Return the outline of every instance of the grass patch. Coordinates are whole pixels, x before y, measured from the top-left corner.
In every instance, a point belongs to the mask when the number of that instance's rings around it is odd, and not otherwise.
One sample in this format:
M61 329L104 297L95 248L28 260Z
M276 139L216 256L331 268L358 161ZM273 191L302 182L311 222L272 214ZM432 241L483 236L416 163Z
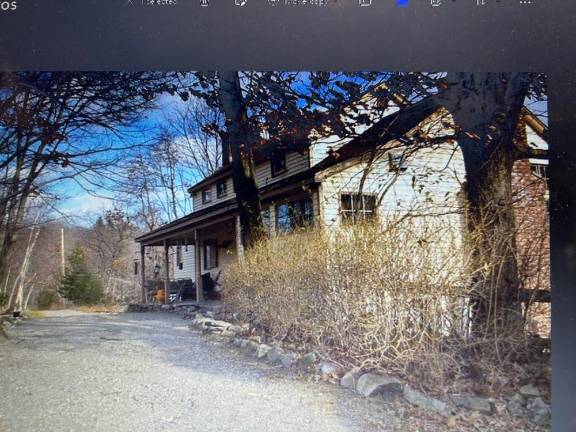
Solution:
M42 318L45 316L43 312L39 310L28 310L27 312L26 310L26 315L30 318Z
M89 306L80 306L75 309L79 310L83 312L96 313L118 313L122 311L121 306L117 305L91 305Z

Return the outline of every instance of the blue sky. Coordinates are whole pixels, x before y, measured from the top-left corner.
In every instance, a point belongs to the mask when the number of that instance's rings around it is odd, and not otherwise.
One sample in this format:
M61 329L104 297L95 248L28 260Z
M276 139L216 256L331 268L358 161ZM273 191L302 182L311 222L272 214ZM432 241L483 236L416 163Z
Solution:
M96 187L80 179L63 181L53 188L53 192L63 198L57 205L57 211L68 216L76 216L73 222L83 224L88 223L104 211L114 207L114 194L105 187ZM124 141L136 143L141 143L151 139L158 130L158 125L166 121L165 111L172 109L184 103L178 96L162 95L157 102L157 108L147 113L145 117L140 120L135 124L123 129ZM527 106L537 114L547 113L547 102L528 102ZM122 145L122 139L108 136L107 139L112 139L116 145ZM89 146L93 144L93 138L84 140L84 145ZM547 114L542 120L548 124ZM95 139L102 139L101 136Z

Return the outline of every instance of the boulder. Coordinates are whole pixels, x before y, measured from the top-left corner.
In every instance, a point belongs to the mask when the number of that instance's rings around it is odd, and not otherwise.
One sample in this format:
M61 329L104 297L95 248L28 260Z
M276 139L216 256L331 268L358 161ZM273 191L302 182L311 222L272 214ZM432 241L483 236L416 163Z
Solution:
M266 356L267 360L271 362L272 363L276 363L280 362L280 356L282 355L283 351L283 350L277 347L272 347L272 349L268 351L267 355Z
M464 408L472 411L476 411L481 412L487 414L493 414L493 406L489 399L475 396L457 395L452 395L451 398L452 402L458 407Z
M326 377L333 376L338 374L340 370L339 366L333 363L327 362L322 362L317 365L317 372L324 377Z
M507 408L511 415L518 417L521 417L525 415L525 411L524 407L526 402L525 398L519 393L518 393L508 399Z
M309 369L316 363L317 359L316 354L313 352L309 352L300 358L298 362L298 366L300 369L307 370Z
M540 397L536 397L528 401L526 408L528 410L529 416L530 421L538 425L542 426L546 425L550 422L551 412L550 406Z
M372 373L368 373L359 377L356 386L356 392L366 397L376 397L384 400L388 400L400 396L402 393L403 387L403 383L396 378L386 375L381 375Z
M354 368L346 373L341 379L339 384L343 387L353 390L355 389L359 378L361 376L361 372L359 368Z
M249 353L256 353L260 345L258 342L252 340L248 340L246 344L243 347L244 350Z
M536 397L540 396L540 391L535 386L531 384L528 384L523 386L519 388L519 393L523 395L523 396Z
M285 352L280 355L280 362L284 368L290 368L294 365L297 360L297 357L295 353L291 352Z
M242 333L243 329L242 327L232 324L227 328L227 330L236 334L238 334Z
M272 347L268 345L264 344L261 344L258 348L256 352L256 355L258 359L262 359L266 357L269 351L272 350Z
M419 391L414 389L408 385L405 385L403 391L404 399L411 404L419 407L425 409L437 412L439 414L445 417L449 417L454 414L456 410L449 404L441 400L430 397Z

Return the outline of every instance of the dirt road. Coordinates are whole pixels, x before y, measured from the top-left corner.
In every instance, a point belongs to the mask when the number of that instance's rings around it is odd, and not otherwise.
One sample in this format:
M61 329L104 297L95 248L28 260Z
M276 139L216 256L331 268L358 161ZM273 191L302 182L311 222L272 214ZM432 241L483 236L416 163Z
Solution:
M256 362L224 346L207 342L199 335L189 330L186 321L169 314L90 314L64 311L50 313L44 318L24 322L10 329L11 341L0 346L0 432L91 431L129 431L276 432L306 431L323 432L402 430L400 415L382 402L366 400L336 386L309 383L275 367Z

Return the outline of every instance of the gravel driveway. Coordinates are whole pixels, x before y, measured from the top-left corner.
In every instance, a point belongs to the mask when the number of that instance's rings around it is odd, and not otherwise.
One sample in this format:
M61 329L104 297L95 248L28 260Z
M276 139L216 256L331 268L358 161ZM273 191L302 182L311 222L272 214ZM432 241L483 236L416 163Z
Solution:
M323 432L408 430L401 420L403 408L360 398L337 386L308 382L278 368L256 362L224 345L205 341L202 336L189 330L185 321L171 314L90 314L66 311L48 313L45 318L23 322L10 330L11 341L0 346L0 431L36 432L45 431L130 431L275 432L306 431Z

